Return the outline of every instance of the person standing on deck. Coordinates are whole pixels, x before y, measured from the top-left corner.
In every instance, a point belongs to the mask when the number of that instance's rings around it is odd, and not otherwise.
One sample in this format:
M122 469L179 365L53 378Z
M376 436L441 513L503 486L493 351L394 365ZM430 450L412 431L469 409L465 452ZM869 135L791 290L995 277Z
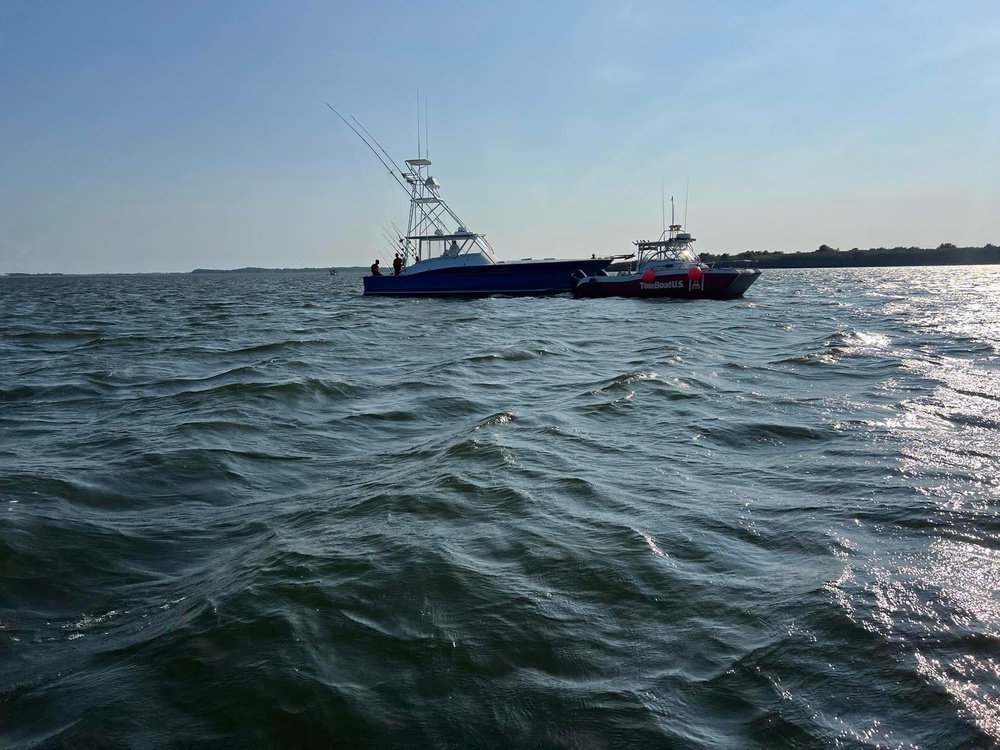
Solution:
M382 276L379 265L380 262L377 258L370 268L372 276Z
M393 261L393 265L394 275L400 275L402 268L402 260L398 252L397 252Z

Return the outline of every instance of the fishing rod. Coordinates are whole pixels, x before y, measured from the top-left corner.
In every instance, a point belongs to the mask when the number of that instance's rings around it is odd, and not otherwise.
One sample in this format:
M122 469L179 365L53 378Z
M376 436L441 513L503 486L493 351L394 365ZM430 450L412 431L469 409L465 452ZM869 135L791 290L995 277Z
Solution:
M383 239L387 242L390 247L395 248L395 242L392 237L390 233L383 228ZM398 253L398 251L393 248L393 252ZM386 260L385 256L383 256L383 260Z
M378 248L377 246L376 250L381 260L385 263L385 267L391 266L391 262L388 259L384 251L384 248ZM383 239L387 240L391 243L391 238L384 235Z
M395 231L399 239L399 242L403 242L405 238L405 233L397 226L395 222L390 220L391 225Z
M391 233L382 224L383 235L387 242L394 247L395 254L402 254L404 261L415 254L410 252L405 242L403 235L394 222L389 222L395 231L398 239L394 240Z
M382 223L380 226L383 233L383 237L391 246L395 246L399 241L394 239L392 234Z
M409 243L406 239L405 233L397 226L395 222L390 220L391 225L395 231L398 237L398 242L401 254L403 255L404 259L417 258L418 256L417 252L411 249Z

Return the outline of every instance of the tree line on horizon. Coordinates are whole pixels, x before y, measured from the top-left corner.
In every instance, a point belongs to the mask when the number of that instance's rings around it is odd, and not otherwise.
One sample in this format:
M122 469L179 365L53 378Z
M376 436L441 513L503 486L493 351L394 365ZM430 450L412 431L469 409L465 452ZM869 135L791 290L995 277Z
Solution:
M856 247L845 251L823 244L811 252L786 253L778 251L746 251L735 254L724 253L720 254L701 253L700 257L706 262L747 261L760 268L809 268L891 266L947 265L1000 264L1000 247L990 244L980 247L959 247L946 242L935 248L904 247L860 249Z

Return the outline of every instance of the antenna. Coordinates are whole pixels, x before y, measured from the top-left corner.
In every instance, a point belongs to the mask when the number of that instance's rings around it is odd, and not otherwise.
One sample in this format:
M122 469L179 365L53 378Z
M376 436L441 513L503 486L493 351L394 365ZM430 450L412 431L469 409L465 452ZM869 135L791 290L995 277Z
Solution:
M671 196L671 226L675 225L675 213L674 198L675 197Z
M419 120L420 111L419 102L419 88L417 91L417 128L418 150L418 159L421 158L420 121Z
M664 180L661 175L661 214L662 230L661 239L666 232L665 217L665 210L664 187Z
M425 117L424 127L425 129L424 133L425 137L424 140L425 156L429 161L429 150L428 117L427 110L428 106L427 102L427 98L425 98L425 109L424 113Z
M689 189L690 181L688 177L686 185L685 198L684 221L684 225L686 231L687 229L687 220L688 198Z

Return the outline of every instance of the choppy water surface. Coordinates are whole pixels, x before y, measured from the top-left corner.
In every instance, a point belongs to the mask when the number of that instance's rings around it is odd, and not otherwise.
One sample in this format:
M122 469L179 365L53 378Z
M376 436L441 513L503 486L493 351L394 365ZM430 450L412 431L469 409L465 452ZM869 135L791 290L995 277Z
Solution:
M1000 743L1000 268L768 271L743 301L694 303L556 298L449 300L363 300L359 276L251 275L25 278L0 280L0 747L374 747L711 748L778 747L979 748Z

